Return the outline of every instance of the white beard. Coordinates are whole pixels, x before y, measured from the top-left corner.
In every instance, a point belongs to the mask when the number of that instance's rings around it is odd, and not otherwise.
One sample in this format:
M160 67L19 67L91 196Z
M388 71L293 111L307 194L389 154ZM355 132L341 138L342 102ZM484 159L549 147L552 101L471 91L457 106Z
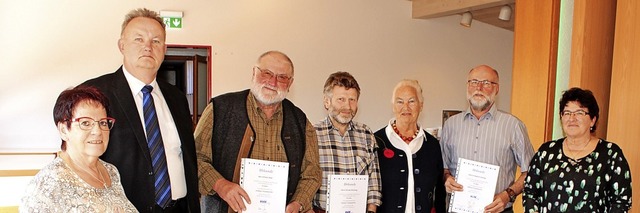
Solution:
M254 95L259 102L265 105L272 105L280 102L284 100L285 99L288 92L287 90L280 90L279 88L270 86L265 84L258 83L254 81L252 86L251 89L252 94ZM263 88L266 88L271 89L276 91L276 94L270 94L272 95L264 94L262 91Z

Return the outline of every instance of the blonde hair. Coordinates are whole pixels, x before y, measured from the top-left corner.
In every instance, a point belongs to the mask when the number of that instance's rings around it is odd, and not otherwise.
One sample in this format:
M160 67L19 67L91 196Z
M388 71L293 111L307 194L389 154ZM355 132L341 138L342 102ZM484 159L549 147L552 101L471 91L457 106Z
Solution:
M137 8L139 9L132 10L127 14L125 15L125 19L122 24L121 29L121 34L123 33L126 27L134 18L143 17L152 19L156 21L161 25L163 29L166 27L162 19L157 12L150 10L146 8Z

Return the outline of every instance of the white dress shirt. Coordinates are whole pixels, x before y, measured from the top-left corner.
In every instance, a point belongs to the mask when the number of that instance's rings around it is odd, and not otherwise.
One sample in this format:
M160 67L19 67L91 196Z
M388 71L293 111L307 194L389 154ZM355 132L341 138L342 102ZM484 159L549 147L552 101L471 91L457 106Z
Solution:
M153 87L151 94L153 98L165 151L169 176L171 185L172 199L175 200L185 197L187 193L186 178L185 179L184 165L182 156L181 143L177 129L171 113L162 93L155 79L150 85ZM144 124L143 101L143 94L141 90L146 84L136 78L126 70L124 66L122 66L125 76L130 88L135 101L136 107L138 111L142 125L146 133L146 128Z
M411 156L419 151L423 144L425 135L423 130L420 124L418 124L418 135L408 144L394 131L392 125L395 121L395 118L389 121L389 123L385 129L386 134L391 144L396 148L404 151L406 156ZM411 213L415 212L415 190L407 190L407 196L405 213ZM407 189L413 189L415 184L413 175L409 173L407 183ZM413 171L413 157L407 157L408 171Z

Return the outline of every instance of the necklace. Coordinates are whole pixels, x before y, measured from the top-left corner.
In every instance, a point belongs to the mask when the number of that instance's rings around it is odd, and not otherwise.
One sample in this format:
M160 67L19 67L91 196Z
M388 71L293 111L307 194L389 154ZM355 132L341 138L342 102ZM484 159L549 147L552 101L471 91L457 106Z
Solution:
M407 142L407 143L412 141L412 140L416 138L419 133L419 131L421 130L417 129L413 136L410 136L406 137L401 134L397 128L396 125L395 120L393 124L392 122L392 127L394 131L403 141Z
M95 179L101 183L104 187L106 190L107 186L106 181L104 179L99 167L97 167L98 173L100 177L101 178L98 178L93 174L85 169L86 168L81 167L74 163L74 166L75 164L77 168L78 167L86 173L87 173L93 177Z
M576 159L573 158L568 156L569 162L573 165L575 165L582 161L580 160L582 159L577 159L578 158L579 154L583 152L586 147L592 140L590 137L589 139L580 149L576 149L572 150L569 148L569 144L568 140L566 144L566 148L569 154L576 158Z

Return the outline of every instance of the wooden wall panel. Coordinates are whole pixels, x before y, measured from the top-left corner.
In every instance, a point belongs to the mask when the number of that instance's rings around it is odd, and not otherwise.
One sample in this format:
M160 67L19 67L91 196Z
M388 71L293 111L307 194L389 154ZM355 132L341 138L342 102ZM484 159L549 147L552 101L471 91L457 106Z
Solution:
M622 149L630 165L632 173L633 192L633 204L631 212L640 213L640 156L638 152L640 148L640 84L637 82L640 77L640 42L637 37L640 35L640 13L640 1L634 0L617 0L615 39L613 53L612 77L607 135L607 139L619 145Z
M534 148L538 148L542 143L550 139L553 115L553 103L554 95L557 51L559 0L547 1L516 1L517 10L514 37L514 57L512 82L512 95L511 112L523 121L527 127Z
M613 57L613 47L615 26L616 0L609 1L574 1L571 61L570 80L569 87L579 87L593 91L600 108L600 114L595 136L602 138L606 138L609 103L609 97L611 82L611 69Z
M541 144L550 139L552 132L553 106L554 98L558 33L560 0L540 1L517 0L514 35L514 56L512 81L512 95L511 112L525 123L532 143L536 150ZM514 205L514 212L523 212L520 196Z

